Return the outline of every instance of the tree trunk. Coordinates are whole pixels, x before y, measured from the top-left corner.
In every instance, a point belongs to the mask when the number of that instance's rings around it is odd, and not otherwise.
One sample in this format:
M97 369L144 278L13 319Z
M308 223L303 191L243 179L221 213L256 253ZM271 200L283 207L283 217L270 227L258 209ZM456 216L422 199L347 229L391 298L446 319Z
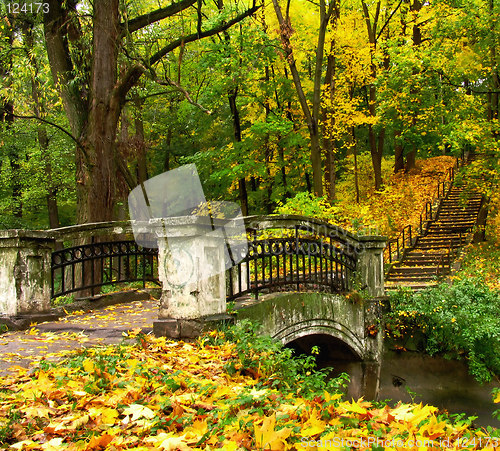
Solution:
M353 147L352 145L354 160L354 179L355 187L356 199L356 203L359 204L360 200L359 178L359 174L357 156L357 144L355 132L355 127L352 127L351 132L351 134L353 142Z
M305 176L306 184L306 188L308 193L312 193L312 189L311 178L309 172L308 173L306 169Z
M405 172L408 172L416 166L416 162L417 148L415 143L412 143L410 152L406 156L405 168ZM422 41L421 30L418 24L416 22L413 26L412 38L414 47L420 46ZM421 9L422 5L419 0L414 0L411 6L410 10L417 12ZM417 124L417 119L418 111L413 112L412 124L415 129ZM410 90L410 94L416 98L418 94L418 90L414 86ZM418 75L418 71L414 69L413 74L414 76Z
M416 167L416 158L417 150L415 145L412 150L408 153L406 157L405 172L408 172L412 169Z
M490 120L496 122L499 118L499 102L500 80L498 69L498 64L496 52L497 40L495 34L496 21L492 20L491 22L492 44L490 48L492 75L492 81L491 96L489 96L489 103L488 108ZM494 9L494 0L489 0L489 7L492 18L495 14ZM493 134L494 138L498 139L499 135L498 131L494 128Z
M368 129L370 150L374 174L375 190L380 190L382 186L382 177L381 166L385 133L384 129L380 130L377 137L371 124ZM372 23L368 8L364 0L362 0L362 5L369 41L371 45L371 71L374 81L377 75L377 65L374 53L377 43L377 33L376 35L381 4L380 0L377 3L376 12ZM376 117L376 86L372 83L368 88L368 109L372 117Z
M283 17L281 9L277 0L273 0L273 4L280 28L280 35L284 52L286 56L298 97L299 102L307 123L310 139L311 163L313 175L313 183L315 196L323 196L323 185L321 153L319 130L318 126L321 98L321 89L324 49L326 31L328 23L336 5L336 1L331 1L327 6L324 0L320 0L320 26L318 32L318 40L316 48L316 57L314 75L314 86L313 91L312 110L309 106L302 84L293 53L290 37L292 33L292 29L287 8L287 14L286 18Z
M135 143L137 151L137 178L138 184L144 183L148 178L146 151L146 147L144 129L144 124L142 119L142 115L141 106L136 104L138 108L137 115L134 120L135 128Z
M102 0L90 2L92 7L93 42L91 52L85 45L85 40L81 38L78 18L77 1L47 0L49 13L43 15L46 49L55 85L59 92L71 129L72 135L77 143L76 147L78 222L106 221L113 218L116 190L117 167L131 189L137 183L117 152L116 141L118 121L129 90L135 86L148 67L153 67L175 49L188 43L223 32L260 9L256 4L234 17L209 28L202 29L200 12L197 32L176 37L154 52L145 64L135 61L128 66L118 80L117 68L118 54L125 36L143 29L154 23L171 17L193 6L197 0L181 0L128 20L125 27L120 24L119 0ZM87 61L91 61L91 67L86 67ZM72 45L67 44L71 38Z
M52 229L60 226L57 200L57 186L54 185L52 177L52 167L48 150L49 145L49 141L45 124L41 123L37 128L38 141L44 157L45 167L44 173L47 181L47 193L46 197L49 227ZM36 117L41 118L45 111L44 105L41 102L40 85L37 77L39 73L39 66L33 50L34 45L32 25L26 22L23 27L30 63L34 70L34 74L31 75L31 92L33 103L33 109Z
M236 142L240 143L242 139L241 130L241 125L239 112L236 101L238 92L238 87L232 89L228 94L230 109L233 121L233 126L234 138ZM239 198L242 214L244 216L248 216L249 212L248 205L248 197L245 177L239 179L238 183L239 193Z
M404 153L403 147L399 139L401 132L400 130L396 130L394 133L394 139L395 145L394 143L395 156L394 173L396 173L404 169L405 165L404 158Z
M325 184L328 196L329 203L332 204L336 201L336 164L334 150L334 140L328 136L327 126L328 118L328 113L326 107L321 107L322 123L323 146L326 154L325 180ZM332 39L330 46L330 53L327 58L327 66L325 76L324 83L328 88L328 93L333 105L333 100L336 88L334 80L335 68L335 60L334 51L335 41ZM338 16L334 15L332 20L334 28L336 25L336 20ZM332 117L331 121L333 126L336 120Z
M165 146L165 153L164 157L163 170L165 171L169 171L171 166L170 164L171 148L172 136L173 134L172 130L172 126L170 125L167 130L167 134Z
M382 172L381 168L382 158L382 153L380 148L378 148L375 134L373 130L372 125L369 125L369 140L371 153L372 163L374 174L375 190L380 190L382 186Z

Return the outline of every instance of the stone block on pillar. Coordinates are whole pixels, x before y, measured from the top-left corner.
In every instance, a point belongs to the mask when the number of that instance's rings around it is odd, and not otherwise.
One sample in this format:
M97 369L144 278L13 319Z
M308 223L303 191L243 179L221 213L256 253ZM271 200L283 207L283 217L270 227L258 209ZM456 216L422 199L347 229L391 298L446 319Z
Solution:
M380 236L359 236L358 239L359 242L357 251L358 255L357 264L357 269L362 287L366 288L369 295L373 297L379 297L384 296L385 292L384 283L384 269L383 252L386 245L387 238Z

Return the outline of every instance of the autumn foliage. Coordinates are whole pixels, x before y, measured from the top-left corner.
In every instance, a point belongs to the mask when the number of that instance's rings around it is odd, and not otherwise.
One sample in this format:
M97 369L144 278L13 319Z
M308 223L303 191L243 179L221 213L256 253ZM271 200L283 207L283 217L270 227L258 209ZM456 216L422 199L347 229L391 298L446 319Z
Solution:
M250 347L242 360L239 356L238 344L227 340L222 332L214 332L195 343L176 342L137 335L135 344L90 349L76 354L58 365L45 364L29 372L19 370L19 375L1 379L0 402L0 439L4 446L20 450L148 450L200 450L219 449L230 450L341 449L334 443L360 444L354 448L367 449L376 441L386 444L385 449L416 449L410 443L432 443L438 449L448 443L450 449L462 449L465 442L473 449L485 448L487 431L472 428L469 420L454 421L434 407L420 404L399 404L394 407L378 403L344 400L341 394L332 392L303 393L294 386L294 381L279 380L280 376L262 362L273 357L268 353Z
M447 179L449 169L456 165L456 159L450 156L440 156L417 161L416 167L408 173L401 171L391 175L389 166L384 163L386 183L381 191L375 191L370 181L369 174L370 169L367 163L361 160L360 169L366 177L362 177L361 190L362 198L356 203L352 173L348 165L345 180L339 183L337 188L339 195L338 201L331 205L324 199L313 198L305 194L300 195L278 208L277 212L284 213L303 214L309 216L319 217L334 224L340 225L350 231L365 234L381 234L391 238L397 236L406 225L418 226L420 221L420 215L425 207L426 202L435 200L438 184Z

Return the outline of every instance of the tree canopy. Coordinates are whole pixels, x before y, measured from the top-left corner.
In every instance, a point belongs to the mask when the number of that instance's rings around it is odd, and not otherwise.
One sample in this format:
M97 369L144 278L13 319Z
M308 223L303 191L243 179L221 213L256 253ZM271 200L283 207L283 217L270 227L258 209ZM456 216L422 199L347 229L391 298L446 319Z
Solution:
M499 79L498 71L499 7L493 0L422 1L416 0L338 1L276 0L272 2L183 0L176 2L136 0L63 1L49 0L44 11L16 10L1 3L0 36L0 180L0 227L55 227L61 224L109 220L125 217L127 192L145 179L186 163L196 163L208 198L240 201L244 214L273 213L280 205L300 202L296 196L304 191L323 197L332 207L338 202L337 183L351 179L357 202L367 193L359 188L368 184L380 192L385 186L387 175L383 168L389 164L394 172L412 170L416 160L441 155L457 156L464 150L498 153ZM369 162L370 170L363 170L362 162Z

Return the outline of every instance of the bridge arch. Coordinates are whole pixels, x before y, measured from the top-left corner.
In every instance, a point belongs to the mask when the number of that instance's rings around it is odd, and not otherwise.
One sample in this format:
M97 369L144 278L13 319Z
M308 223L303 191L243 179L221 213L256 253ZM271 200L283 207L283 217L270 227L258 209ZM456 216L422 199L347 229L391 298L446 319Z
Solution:
M281 341L284 346L294 341L307 336L314 335L327 335L339 340L347 346L358 359L363 359L364 353L364 346L363 339L347 326L332 319L324 318L314 318L305 320L298 323L288 325L271 336L275 339Z
M328 335L344 343L360 360L371 361L379 361L381 353L382 333L373 334L369 333L378 322L378 315L379 311L372 301L353 301L340 294L305 292L290 292L288 293L277 293L268 295L256 302L251 302L237 307L238 311L237 320L248 319L262 324L261 332L281 341L284 345L309 335Z

